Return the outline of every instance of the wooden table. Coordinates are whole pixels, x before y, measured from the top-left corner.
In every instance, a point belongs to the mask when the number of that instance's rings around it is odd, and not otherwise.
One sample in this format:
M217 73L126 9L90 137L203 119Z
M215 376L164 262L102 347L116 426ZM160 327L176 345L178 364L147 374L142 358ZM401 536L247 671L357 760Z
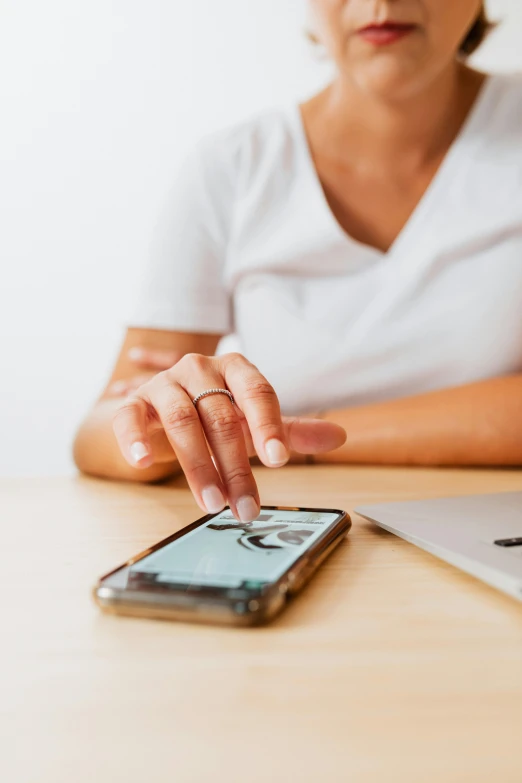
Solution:
M350 536L291 607L273 625L260 629L233 629L104 616L91 601L90 588L100 574L200 515L182 479L154 487L79 478L2 479L0 483L2 510L2 639L0 780L4 783L101 783L309 781L447 783L521 783L522 774L522 605L354 515ZM462 471L306 466L256 470L264 503L352 508L362 502L522 489L522 471Z

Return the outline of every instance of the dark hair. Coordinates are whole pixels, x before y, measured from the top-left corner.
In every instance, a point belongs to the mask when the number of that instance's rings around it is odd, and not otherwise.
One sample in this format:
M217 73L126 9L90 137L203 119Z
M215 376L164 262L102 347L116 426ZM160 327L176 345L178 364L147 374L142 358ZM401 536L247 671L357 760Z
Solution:
M466 35L459 48L459 55L466 57L472 54L481 44L494 26L489 20L483 3L478 16Z

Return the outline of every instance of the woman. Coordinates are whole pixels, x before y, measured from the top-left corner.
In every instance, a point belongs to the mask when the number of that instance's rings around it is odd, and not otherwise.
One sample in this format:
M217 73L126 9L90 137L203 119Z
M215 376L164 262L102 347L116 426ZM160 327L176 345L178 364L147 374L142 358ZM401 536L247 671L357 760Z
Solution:
M176 183L131 318L128 332L110 383L77 433L74 449L75 462L82 471L107 477L154 481L183 469L200 508L216 513L228 502L240 522L258 516L259 496L248 458L256 454L266 466L280 466L300 454L314 454L317 461L464 465L522 465L522 80L515 76L488 76L467 66L464 60L488 32L480 0L310 0L316 35L337 65L337 76L325 90L300 106L270 112L203 140L189 157Z

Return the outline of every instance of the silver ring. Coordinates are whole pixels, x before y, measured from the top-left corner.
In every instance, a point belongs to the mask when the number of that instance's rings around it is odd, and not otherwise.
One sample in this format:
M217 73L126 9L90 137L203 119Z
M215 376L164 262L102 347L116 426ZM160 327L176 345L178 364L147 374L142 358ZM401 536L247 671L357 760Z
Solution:
M223 394L227 395L233 404L236 404L234 398L230 391L226 389L216 388L212 388L198 394L192 401L195 407L197 402L204 397L215 394Z

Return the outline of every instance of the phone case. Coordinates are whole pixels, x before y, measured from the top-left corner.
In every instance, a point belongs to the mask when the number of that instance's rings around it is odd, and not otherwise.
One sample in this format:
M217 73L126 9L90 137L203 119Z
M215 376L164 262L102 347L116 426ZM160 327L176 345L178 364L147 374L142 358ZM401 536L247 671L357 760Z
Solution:
M236 608L238 602L230 599L226 600L194 599L190 602L181 602L181 590L166 595L158 591L157 595L115 589L104 585L104 580L124 567L131 565L217 515L206 515L198 520L149 548L100 578L93 590L94 600L104 612L128 616L236 626L253 626L265 624L279 614L291 598L303 588L319 567L341 542L351 527L351 519L345 511L334 509L301 508L277 506L262 506L261 510L276 510L333 513L340 515L336 523L293 563L291 567L263 594L251 598L240 613Z

